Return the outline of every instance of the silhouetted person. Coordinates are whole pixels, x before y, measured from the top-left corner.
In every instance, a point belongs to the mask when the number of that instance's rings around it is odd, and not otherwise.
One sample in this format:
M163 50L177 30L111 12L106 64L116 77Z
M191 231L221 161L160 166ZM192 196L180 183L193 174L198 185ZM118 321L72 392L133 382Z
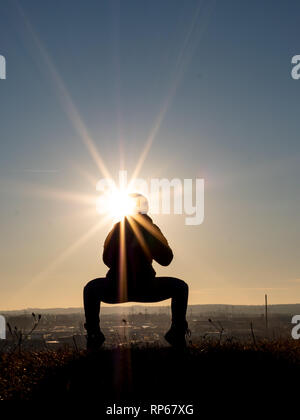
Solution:
M105 338L100 328L100 321L99 314L101 301L106 303L141 302L157 302L171 298L172 322L171 328L165 335L165 339L173 346L182 347L186 346L185 336L188 330L186 315L188 296L188 285L182 280L172 277L156 277L156 273L152 266L153 259L161 265L166 266L170 264L173 258L173 253L161 231L147 214L148 206L146 198L139 194L132 194L136 202L135 214L125 217L123 221L116 223L104 242L103 261L109 268L105 278L98 278L91 281L84 287L84 305L86 321L85 326L87 333L87 348L94 351L103 344Z

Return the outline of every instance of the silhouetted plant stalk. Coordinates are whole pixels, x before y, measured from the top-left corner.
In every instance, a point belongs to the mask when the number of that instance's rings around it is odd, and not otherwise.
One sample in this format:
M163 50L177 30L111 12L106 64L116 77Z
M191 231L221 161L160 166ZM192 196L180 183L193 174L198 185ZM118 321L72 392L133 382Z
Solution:
M256 347L256 341L254 332L253 328L253 324L251 320L250 325L251 333L253 341L254 346Z
M21 351L23 342L31 337L32 334L39 324L41 319L41 314L37 315L34 313L32 313L33 321L33 325L30 331L26 333L21 329L18 329L16 325L13 329L9 322L7 324L8 330L12 338L12 340L15 346L13 350L13 351L17 349L20 353Z
M208 319L208 320L219 333L219 344L221 343L222 337L224 330L223 326L222 326L221 322L217 321L219 325L218 327L214 322L213 322L211 318Z
M74 345L74 346L76 353L79 353L79 350L77 344L75 335L73 335L72 338Z
M127 321L126 319L122 319L123 327L123 333L124 343L127 343L128 342L128 338L126 332L127 334Z

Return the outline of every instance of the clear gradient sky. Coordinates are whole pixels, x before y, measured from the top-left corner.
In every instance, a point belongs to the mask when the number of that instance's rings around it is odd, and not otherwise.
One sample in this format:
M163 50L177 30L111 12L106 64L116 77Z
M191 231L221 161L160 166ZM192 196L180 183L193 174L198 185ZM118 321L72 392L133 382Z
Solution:
M111 174L116 177L119 169L133 170L152 132L153 141L139 175L147 179L152 177L205 179L205 222L199 226L185 226L183 216L155 216L154 220L166 235L176 257L169 267L154 266L159 275L173 275L184 279L190 285L190 303L260 304L267 292L271 303L300 303L300 147L299 130L300 82L291 78L291 57L300 53L299 1L219 0L215 1L177 0L72 1L2 0L0 18L0 52L7 60L7 80L0 80L0 159L1 226L0 259L0 310L34 307L66 307L82 305L82 288L88 280L105 275L106 269L101 260L102 246L110 225L103 225L93 237L86 234L100 219L94 208L79 197L95 195L95 182L102 176L83 139L85 127Z

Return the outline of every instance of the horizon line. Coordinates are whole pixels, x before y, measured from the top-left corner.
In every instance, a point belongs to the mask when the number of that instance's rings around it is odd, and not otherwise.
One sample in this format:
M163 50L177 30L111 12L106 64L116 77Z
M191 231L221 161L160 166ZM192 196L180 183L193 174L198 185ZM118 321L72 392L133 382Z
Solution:
M0 314L7 312L15 312L19 311L30 312L38 310L44 311L51 310L51 311L58 310L84 310L83 306L71 306L69 307L31 307L16 309L8 309L0 310ZM102 308L112 308L121 307L122 304L124 308L137 307L155 307L159 308L162 307L169 308L169 304L163 305L151 305L151 303L144 304L137 302L137 304L128 305L129 302L126 302L126 304L122 303L114 304L107 304ZM201 303L197 304L191 304L187 307L200 306L219 306L238 307L242 306L243 307L251 307L256 306L260 307L265 307L265 304L241 304L219 303ZM289 306L300 305L300 301L295 303L276 303L268 304L268 307L275 306Z

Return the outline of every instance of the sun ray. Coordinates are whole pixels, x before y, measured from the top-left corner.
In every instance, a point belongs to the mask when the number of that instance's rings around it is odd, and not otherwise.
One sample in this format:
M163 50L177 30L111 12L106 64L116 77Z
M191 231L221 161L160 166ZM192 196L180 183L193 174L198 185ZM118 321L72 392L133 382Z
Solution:
M159 130L166 114L179 86L181 80L190 60L194 50L206 28L214 6L214 0L204 9L202 20L199 25L200 27L198 35L197 33L197 38L192 46L190 42L192 35L194 32L201 13L202 1L198 5L179 52L175 66L175 72L169 88L169 90L165 100L151 130L144 147L139 158L131 179L137 178Z
M10 191L20 194L31 195L39 197L53 200L68 201L79 202L79 203L95 207L96 206L97 196L96 194L85 194L74 191L69 191L61 189L48 187L49 186L41 186L41 185L24 182L9 181Z
M25 25L45 65L46 70L50 73L53 83L62 105L68 116L73 126L73 127L80 137L83 143L86 147L101 173L104 177L109 178L111 177L109 172L90 135L87 128L84 123L63 81L48 52L42 43L20 4L17 5L20 14L25 22Z
M137 222L143 226L147 231L157 239L164 244L166 244L165 241L159 231L155 228L151 222L146 219L143 215L138 214L136 215L131 216L138 221Z
M134 219L134 216L129 216L125 219L127 219L135 235L143 250L149 259L152 259L151 253L147 244L139 228L137 223Z
M46 277L49 273L55 269L64 261L69 257L93 236L98 232L100 228L104 226L109 220L108 218L104 218L93 226L73 243L68 247L55 259L49 264L40 272L33 277L32 277L30 281L22 285L18 290L18 292L14 293L14 297L16 297L16 293L19 294L23 293L25 289L33 286L37 284Z
M119 253L119 289L118 287L120 301L126 301L128 296L127 283L127 268L126 253L126 249L125 226L124 219L122 219L120 223L120 235L119 248L120 246Z

